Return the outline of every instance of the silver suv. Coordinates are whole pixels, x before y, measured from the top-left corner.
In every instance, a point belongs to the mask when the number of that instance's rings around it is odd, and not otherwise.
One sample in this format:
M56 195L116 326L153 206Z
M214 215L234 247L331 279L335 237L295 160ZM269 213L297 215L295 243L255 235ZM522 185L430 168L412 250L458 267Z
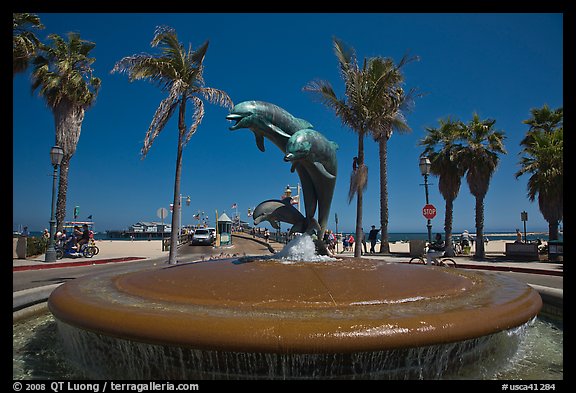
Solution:
M212 235L209 230L209 229L202 228L198 228L194 233L191 242L192 245L212 245L214 241L214 239Z

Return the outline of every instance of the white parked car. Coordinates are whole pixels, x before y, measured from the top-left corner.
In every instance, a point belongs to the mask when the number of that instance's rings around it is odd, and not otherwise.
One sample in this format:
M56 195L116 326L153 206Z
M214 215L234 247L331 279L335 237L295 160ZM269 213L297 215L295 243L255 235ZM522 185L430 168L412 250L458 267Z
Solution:
M195 230L195 231L191 241L191 245L212 245L214 241L214 239L210 232L210 230L206 228L199 228Z

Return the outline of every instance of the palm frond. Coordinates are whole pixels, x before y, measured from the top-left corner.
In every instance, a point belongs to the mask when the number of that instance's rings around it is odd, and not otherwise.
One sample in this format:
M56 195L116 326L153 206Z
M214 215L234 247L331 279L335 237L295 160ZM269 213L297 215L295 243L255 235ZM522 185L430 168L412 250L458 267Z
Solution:
M183 148L187 144L193 135L194 135L202 121L205 113L204 109L204 105L203 101L199 98L195 96L190 97L194 104L194 109L193 122L188 131L186 135L183 144Z
M215 88L207 87L199 87L196 91L202 95L206 100L212 104L217 104L217 105L225 107L229 109L233 108L234 105L231 99L226 92Z
M153 144L155 139L165 127L174 112L180 100L180 96L181 92L176 88L174 88L170 92L169 96L161 102L154 115L145 137L143 146L141 150L142 158L143 160Z
M348 196L348 202L349 204L360 189L364 191L367 189L368 179L368 168L365 164L361 164L355 171L352 171L350 178L350 184Z

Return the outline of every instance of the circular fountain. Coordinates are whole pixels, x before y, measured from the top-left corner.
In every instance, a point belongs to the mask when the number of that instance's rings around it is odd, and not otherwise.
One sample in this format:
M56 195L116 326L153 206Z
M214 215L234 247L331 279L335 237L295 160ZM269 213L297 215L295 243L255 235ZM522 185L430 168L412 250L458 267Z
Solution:
M278 378L441 378L445 372L500 350L509 330L524 324L536 316L541 306L540 295L529 286L504 276L463 270L391 263L370 259L328 259L311 262L261 258L245 258L184 264L125 274L92 276L68 282L54 291L49 300L49 309L57 319L69 355L93 378L163 379Z
M52 293L47 305L57 320L68 354L90 377L107 379L326 378L442 378L447 371L453 372L484 357L508 359L516 341L513 331L535 317L543 304L538 293L526 284L501 276L455 269L389 263L372 259L333 259L315 254L330 254L321 240L326 227L337 175L336 144L328 140L306 121L296 118L281 108L261 101L248 101L236 105L227 118L236 123L229 129L249 128L255 135L258 148L264 152L264 138L273 142L300 177L304 198L305 216L294 208L290 199L264 201L253 210L254 222L269 221L276 229L280 220L292 224L291 232L307 234L298 237L274 258L251 258L190 263L118 275L108 274L86 277L65 283ZM308 235L317 236L314 243Z

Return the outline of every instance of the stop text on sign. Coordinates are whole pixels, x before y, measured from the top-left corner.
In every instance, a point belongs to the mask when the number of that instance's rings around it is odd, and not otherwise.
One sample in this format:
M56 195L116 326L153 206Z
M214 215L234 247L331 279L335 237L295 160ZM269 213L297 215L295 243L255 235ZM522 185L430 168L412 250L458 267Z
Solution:
M435 206L431 204L428 204L424 206L422 210L423 216L428 219L433 219L436 215L436 210Z

